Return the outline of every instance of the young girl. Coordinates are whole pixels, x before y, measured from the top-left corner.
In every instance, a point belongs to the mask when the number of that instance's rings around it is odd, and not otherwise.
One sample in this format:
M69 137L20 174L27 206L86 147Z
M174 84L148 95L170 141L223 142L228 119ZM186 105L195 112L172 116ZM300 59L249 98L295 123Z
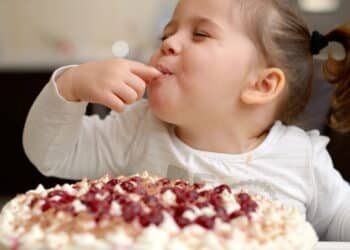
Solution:
M310 33L303 21L288 7L288 1L276 0L180 0L171 21L165 28L161 46L154 52L149 65L122 59L113 59L60 68L54 74L33 105L26 121L23 138L24 147L27 155L44 175L78 179L83 177L96 178L108 173L112 175L133 174L146 171L162 176L215 183L225 183L278 199L290 206L297 207L313 225L323 240L350 241L350 187L334 168L326 147L328 140L316 131L306 132L290 124L304 108L310 95L312 78L313 56L332 41L342 43L346 50L346 58L340 62L329 58L324 65L325 76L335 87L331 124L341 131L348 131L350 127L349 89L350 79L350 25L342 26L324 36L317 32ZM88 102L100 103L114 110L106 119L101 120L96 116L86 117L84 113ZM147 87L149 100L140 100Z

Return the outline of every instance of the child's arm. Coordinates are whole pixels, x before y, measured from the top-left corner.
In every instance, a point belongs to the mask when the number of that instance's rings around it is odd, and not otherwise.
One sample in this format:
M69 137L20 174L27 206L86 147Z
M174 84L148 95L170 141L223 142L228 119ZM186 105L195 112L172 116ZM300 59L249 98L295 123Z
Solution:
M26 120L23 136L23 143L25 151L28 157L41 172L49 176L53 176L78 179L86 176L92 178L108 173L113 174L122 173L123 169L127 164L129 160L128 150L137 130L140 125L140 121L145 114L146 104L143 102L128 107L125 112L118 114L114 112L104 120L100 120L97 116L88 117L84 115L87 104L87 101L76 102L72 101L67 101L62 95L55 80L59 77L59 72L55 73L50 81L45 87L35 101ZM99 86L93 84L89 84L89 80L81 82L87 85L82 88L86 87L91 89L92 85L100 92ZM59 71L64 71L68 72L66 68ZM85 93L94 93L86 90Z
M322 240L337 241L350 241L350 186L342 177L338 171L333 166L333 164L329 154L326 149L327 142L324 138L317 136L313 136L313 152L312 169L314 180L314 193L313 198L308 208L308 218L315 228Z

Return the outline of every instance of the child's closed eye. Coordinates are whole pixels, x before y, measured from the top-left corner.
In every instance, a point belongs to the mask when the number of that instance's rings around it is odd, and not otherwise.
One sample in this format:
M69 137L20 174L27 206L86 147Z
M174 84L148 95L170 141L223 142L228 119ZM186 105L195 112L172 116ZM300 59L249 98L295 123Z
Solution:
M165 41L166 40L168 36L162 36L158 39L161 41Z
M210 35L208 33L204 32L195 32L194 31L193 36L201 38L205 38L208 37L209 39ZM172 35L163 35L158 39L163 42L171 36Z
M204 37L210 37L209 34L202 32L195 32L194 34L195 36Z

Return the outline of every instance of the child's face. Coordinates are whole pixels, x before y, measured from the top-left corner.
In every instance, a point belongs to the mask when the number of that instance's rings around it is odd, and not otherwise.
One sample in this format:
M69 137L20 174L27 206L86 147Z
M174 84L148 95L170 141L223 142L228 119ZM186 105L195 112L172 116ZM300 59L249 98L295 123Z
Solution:
M181 0L178 4L171 20L164 30L164 40L160 47L155 51L151 59L150 64L159 68L164 71L165 67L172 75L164 75L149 84L148 90L150 106L155 115L164 121L182 126L198 123L217 121L223 122L223 118L234 115L239 107L241 89L252 80L257 64L257 52L251 40L245 35L239 22L234 0Z

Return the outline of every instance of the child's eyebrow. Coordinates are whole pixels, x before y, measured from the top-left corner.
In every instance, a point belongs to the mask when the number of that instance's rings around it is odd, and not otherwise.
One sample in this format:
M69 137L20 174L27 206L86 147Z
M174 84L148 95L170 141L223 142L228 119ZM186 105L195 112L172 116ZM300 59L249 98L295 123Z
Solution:
M222 26L216 22L206 17L194 17L192 21L195 23L204 23L214 27L215 28L221 30L223 30Z
M209 18L201 16L197 16L189 18L189 23L199 24L202 23L207 24L211 26L216 29L221 30L223 30L223 27L219 24ZM179 22L177 20L173 19L164 27L164 30L171 28L173 26L177 26Z

